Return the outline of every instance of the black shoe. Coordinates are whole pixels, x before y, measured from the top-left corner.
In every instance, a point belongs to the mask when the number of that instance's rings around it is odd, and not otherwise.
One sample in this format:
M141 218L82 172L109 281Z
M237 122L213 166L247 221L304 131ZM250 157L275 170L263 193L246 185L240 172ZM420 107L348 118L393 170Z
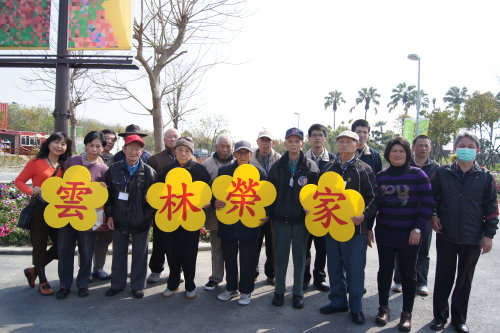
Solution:
M274 293L273 299L272 300L272 304L275 306L282 306L284 302L284 294L280 294Z
M276 283L275 278L267 277L266 280L271 286L275 286Z
M89 290L88 288L80 288L78 292L78 297L82 298L86 297L90 295Z
M111 297L109 296L114 296L118 293L122 291L124 289L115 289L111 288L106 291L105 296Z
M323 314L330 314L342 312L346 312L350 309L346 306L347 307L336 307L330 304L329 304L325 306L324 306L319 309L319 312Z
M294 293L293 297L292 302L293 300L293 307L297 309L302 309L304 307L304 303L303 296L295 295Z
M56 296L56 298L59 299L65 299L68 295L70 292L70 290L65 288L61 288L57 291Z
M363 312L359 312L361 313L351 313L351 315L353 322L359 325L363 325L365 322L365 318Z
M468 333L469 331L469 330L465 323L457 324L453 323L450 325L452 325L456 332L463 333Z
M307 290L310 284L310 281L304 281L303 284L303 289L304 291Z
M322 281L324 282L314 282L314 285L319 291L326 292L330 291L330 288L326 282Z
M439 319L435 319L431 322L430 327L431 329L435 331L440 331L444 329L447 322L446 320Z
M204 290L211 291L213 291L218 285L218 283L214 281L210 280L205 284L204 289Z
M135 298L139 299L144 297L144 291L142 290L133 290L132 293Z

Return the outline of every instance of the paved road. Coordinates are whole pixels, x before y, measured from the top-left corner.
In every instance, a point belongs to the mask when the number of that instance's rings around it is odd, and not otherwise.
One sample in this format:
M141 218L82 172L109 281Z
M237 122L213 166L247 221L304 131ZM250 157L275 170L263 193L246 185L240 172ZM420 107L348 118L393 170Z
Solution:
M30 255L0 255L0 269L2 278L0 284L0 332L100 332L105 330L109 332L269 332L375 332L396 331L402 300L401 294L392 294L390 304L393 315L389 324L383 328L377 327L374 321L377 308L376 274L377 268L376 249L369 249L366 279L367 294L364 299L364 311L368 322L362 326L355 326L347 313L332 315L321 315L317 308L327 303L327 295L311 288L305 295L306 307L301 310L293 309L289 286L285 306L278 308L271 305L273 289L262 280L258 280L251 304L245 307L239 306L236 301L224 302L216 300L216 295L224 289L219 288L212 292L202 291L202 287L210 274L210 251L199 251L196 281L199 296L193 300L186 299L182 291L168 299L161 297L161 293L165 287L165 280L147 288L144 299L139 300L131 298L130 290L111 298L105 297L104 292L109 286L107 282L92 283L90 297L78 299L75 286L67 300L58 300L53 297L43 297L27 286L21 270L30 264ZM495 243L493 252L480 258L477 268L470 302L468 324L472 332L500 332L500 321L497 316L500 305L500 244ZM413 314L413 332L431 332L427 325L432 318L432 296L426 297L417 297ZM50 263L47 274L53 287L58 288L56 263ZM430 284L433 285L434 266L435 262L433 257L431 264ZM291 287L292 281L290 267L287 284ZM109 270L111 256L105 266ZM444 332L453 332L450 327Z

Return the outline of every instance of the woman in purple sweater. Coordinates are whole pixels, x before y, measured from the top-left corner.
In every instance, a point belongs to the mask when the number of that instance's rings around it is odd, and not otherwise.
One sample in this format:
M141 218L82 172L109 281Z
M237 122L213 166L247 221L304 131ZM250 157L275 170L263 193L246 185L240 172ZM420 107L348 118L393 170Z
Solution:
M378 173L376 177L379 194L379 209L376 221L375 233L379 258L379 270L377 275L379 299L379 307L376 322L381 325L385 325L389 321L390 313L388 305L389 293L396 255L401 273L403 294L403 307L399 327L399 331L406 332L411 331L411 317L416 289L416 264L420 240L421 231L432 214L433 200L429 179L421 169L409 165L411 158L410 142L397 136L389 141L384 152L384 158L391 164L388 168Z
M74 259L76 242L78 243L79 261L79 269L76 281L79 297L85 297L89 295L88 284L90 280L92 260L96 234L93 230L83 231L78 231L69 224L62 228L58 229L58 250L59 262L58 271L60 282L60 288L56 294L56 299L64 299L68 296L73 281ZM100 156L106 143L106 138L102 132L92 131L84 136L85 153L80 155L75 155L68 159L64 166L65 171L72 166L79 165L86 167L89 171L91 175L91 181L96 182L100 182L104 187L108 168L104 161Z

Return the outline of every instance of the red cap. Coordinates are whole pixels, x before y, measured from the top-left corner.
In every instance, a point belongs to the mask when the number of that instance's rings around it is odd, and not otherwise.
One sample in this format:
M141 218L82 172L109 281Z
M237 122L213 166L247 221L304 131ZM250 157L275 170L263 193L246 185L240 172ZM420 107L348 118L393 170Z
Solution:
M130 135L126 137L125 141L125 145L129 144L130 143L135 142L139 143L141 147L144 147L144 143L142 137L138 135Z

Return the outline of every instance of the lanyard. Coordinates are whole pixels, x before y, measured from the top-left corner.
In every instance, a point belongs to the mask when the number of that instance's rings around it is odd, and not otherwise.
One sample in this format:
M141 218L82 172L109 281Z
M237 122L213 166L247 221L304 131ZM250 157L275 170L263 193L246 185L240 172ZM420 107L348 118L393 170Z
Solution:
M128 186L130 180L132 176L128 171L127 169L128 178L125 172L126 171L122 169L122 173L125 183L125 187L124 191L126 194Z
M337 155L337 162L339 165L342 171L341 177L344 178L344 174L345 172L348 168L350 166L358 159L357 156L356 156L350 160L350 161L346 163L345 167L342 167L341 158L340 160L340 155Z

